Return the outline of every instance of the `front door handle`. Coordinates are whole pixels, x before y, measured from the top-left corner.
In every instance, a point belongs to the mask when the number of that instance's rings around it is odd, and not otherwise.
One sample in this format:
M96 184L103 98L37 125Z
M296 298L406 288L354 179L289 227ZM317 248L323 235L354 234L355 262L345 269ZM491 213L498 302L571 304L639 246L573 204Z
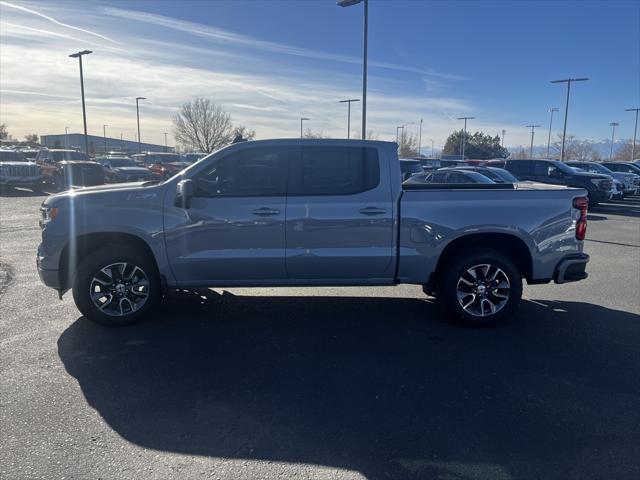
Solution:
M260 216L266 216L277 215L281 212L279 210L273 209L267 207L263 207L252 211L252 214Z
M387 213L386 209L375 207L367 207L359 210L359 213L366 215L379 215Z

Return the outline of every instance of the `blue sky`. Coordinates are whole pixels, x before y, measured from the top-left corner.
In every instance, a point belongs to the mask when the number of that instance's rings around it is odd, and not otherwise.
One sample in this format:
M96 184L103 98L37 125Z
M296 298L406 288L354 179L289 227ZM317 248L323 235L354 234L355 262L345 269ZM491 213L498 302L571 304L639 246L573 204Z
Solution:
M171 134L171 116L182 103L198 95L210 98L232 114L233 120L256 130L258 138L297 135L300 115L310 117L308 127L332 136L345 136L347 108L337 100L361 97L362 5L342 9L332 0L304 1L218 1L204 2L139 1L127 2L0 2L0 114L14 137L33 132L42 134L81 130L77 65L66 54L85 48L95 51L85 61L88 120L91 133L100 134L105 123L111 135L134 139L136 95L149 97L142 110L143 141L164 142L164 132ZM382 139L394 139L397 125L424 120L423 143L441 146L449 133L462 124L454 118L468 114L476 117L468 127L495 134L506 128L506 145L529 144L529 134L524 125L536 123L548 125L547 107L564 107L564 87L550 84L549 80L574 76L592 78L572 89L568 131L580 137L601 140L610 135L609 122L619 121L618 136L630 139L633 133L633 115L623 109L640 105L640 1L494 1L370 1L370 15L368 128ZM352 131L360 128L360 105L353 104ZM560 130L563 115L557 115L555 132ZM540 130L536 143L543 144L545 133Z

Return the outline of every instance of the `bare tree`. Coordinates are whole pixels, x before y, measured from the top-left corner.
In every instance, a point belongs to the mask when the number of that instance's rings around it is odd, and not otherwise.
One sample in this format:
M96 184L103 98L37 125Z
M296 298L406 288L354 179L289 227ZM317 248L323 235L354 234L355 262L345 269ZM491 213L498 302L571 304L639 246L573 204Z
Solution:
M399 138L398 155L405 158L418 156L418 141L417 136L402 129L402 132Z
M4 124L0 124L0 139L4 140L9 138L9 135L6 124L2 123Z
M314 132L309 128L308 128L304 131L303 136L305 138L313 138L315 139L330 138L330 136L323 133L325 132L321 131Z
M629 161L633 159L631 159L632 151L632 140L627 140L624 145L620 147L616 150L614 155L614 159L620 161ZM637 158L640 151L640 144L636 142L635 149L635 154Z
M39 137L37 134L33 133L34 134L28 134L24 136L25 141L29 143L39 143Z
M568 134L565 139L565 160L596 161L601 159L601 155L593 141L578 139L574 134ZM562 135L558 134L552 145L554 151L561 152Z
M198 97L192 101L184 103L179 112L173 117L173 133L177 143L186 149L209 153L231 143L238 135L242 135L243 139L249 139L255 137L255 131L250 130L243 126L233 126L230 115L208 99Z

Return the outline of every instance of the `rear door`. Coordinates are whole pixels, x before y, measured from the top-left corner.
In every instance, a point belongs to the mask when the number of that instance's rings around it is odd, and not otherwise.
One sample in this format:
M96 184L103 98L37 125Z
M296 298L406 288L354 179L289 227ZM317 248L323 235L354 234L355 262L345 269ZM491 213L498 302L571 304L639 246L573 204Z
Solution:
M286 269L290 279L392 279L394 270L393 231L394 214L389 174L388 161L383 152L374 147L346 146L299 146L290 163L286 224Z
M534 170L534 180L551 184L566 185L566 180L564 174L560 169L551 162L539 161L535 161Z
M246 147L209 163L191 178L194 184L194 195L189 209L178 209L173 206L173 198L166 199L166 218L165 237L169 260L175 276L181 285L219 285L229 281L245 282L282 279L286 278L285 263L285 205L289 147L272 146Z

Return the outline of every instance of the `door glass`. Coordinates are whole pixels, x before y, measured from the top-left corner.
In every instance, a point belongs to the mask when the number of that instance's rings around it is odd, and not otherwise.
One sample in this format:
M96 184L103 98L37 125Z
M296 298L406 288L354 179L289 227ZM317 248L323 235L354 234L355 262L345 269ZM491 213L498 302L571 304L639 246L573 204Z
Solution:
M249 148L231 154L218 160L202 173L195 178L196 189L195 196L207 197L218 196L282 196L286 194L286 187L288 147L261 147L259 148Z
M379 184L379 167L377 150L373 148L345 147L319 147L303 147L300 168L296 169L296 179L292 183L290 195L350 195L373 189Z

